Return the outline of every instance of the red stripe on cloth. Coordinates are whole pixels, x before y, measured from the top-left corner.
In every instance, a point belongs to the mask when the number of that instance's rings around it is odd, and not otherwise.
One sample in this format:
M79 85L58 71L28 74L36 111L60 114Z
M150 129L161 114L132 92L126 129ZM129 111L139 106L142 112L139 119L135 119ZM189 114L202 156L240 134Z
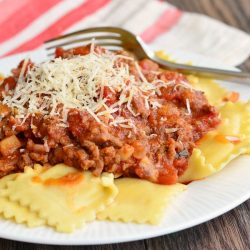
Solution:
M171 29L179 20L182 15L182 13L180 10L176 9L167 9L155 22L155 23L145 30L141 35L142 39L146 42L149 43L156 39L157 37Z
M51 8L55 5L61 1L62 0L41 0L43 1L35 0L25 0L25 4L19 8L8 17L4 22L0 23L1 36L0 37L0 43L5 41L15 35L26 27L33 21ZM9 4L13 5L12 1L9 1ZM18 1L22 2L21 0Z
M2 14L0 16L0 23L4 22L7 18L8 19L10 15L12 15L15 11L19 10L25 5L28 0L21 0L23 1L17 0L11 0L13 1L5 0L0 1L0 9Z
M19 53L25 51L32 50L38 47L45 41L51 38L55 37L59 35L68 28L78 21L92 14L110 2L112 1L110 0L87 0L81 5L74 9L58 20L44 31L38 35L31 39L26 42L17 48L11 51L4 55L5 56L16 53Z

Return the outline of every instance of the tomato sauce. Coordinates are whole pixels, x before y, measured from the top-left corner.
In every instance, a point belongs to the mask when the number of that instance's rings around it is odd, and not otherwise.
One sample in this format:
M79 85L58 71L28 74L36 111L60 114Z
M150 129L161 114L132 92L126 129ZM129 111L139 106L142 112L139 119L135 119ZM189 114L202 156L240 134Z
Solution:
M2 109L1 118L1 140L12 135L20 142L14 152L6 150L0 153L0 177L10 173L23 171L25 165L31 166L37 163L54 165L58 163L64 163L75 168L92 171L97 176L104 172L114 173L116 177L126 176L139 178L162 184L174 184L187 168L189 159L196 144L207 132L215 128L220 122L216 108L209 104L203 92L193 89L185 76L181 73L161 70L157 64L147 59L139 61L139 68L148 82L157 81L164 84L154 96L150 96L158 106L153 103L147 106L144 99L139 95L132 97L129 110L127 105L122 106L120 110L114 113L114 117L119 116L131 121L131 127L112 125L109 117L100 117L101 123L96 120L89 113L74 109L69 110L67 120L67 126L61 126L59 116L47 117L37 114L27 117L25 121L20 124L20 120L16 118L13 110ZM44 185L72 185L82 180L82 176L78 174L70 174L62 178L45 180ZM86 46L67 50L56 48L56 57L69 58L79 54L83 56L90 53L90 46ZM105 104L110 107L120 99L120 92L115 92L108 87L104 87L102 97L106 100ZM13 75L5 79L0 88L2 92L6 91L6 85L10 89L15 89L21 65L13 71ZM129 72L137 79L141 78L134 62L121 58L119 62L129 66ZM104 53L105 49L98 47L94 47L95 53ZM228 137L217 137L220 142L228 141ZM130 56L127 52L121 51L116 53L122 55ZM233 95L229 100L236 100L238 95ZM33 182L40 182L34 176ZM231 138L230 142L238 143ZM34 64L29 62L30 68ZM13 163L13 155L15 155L15 160Z

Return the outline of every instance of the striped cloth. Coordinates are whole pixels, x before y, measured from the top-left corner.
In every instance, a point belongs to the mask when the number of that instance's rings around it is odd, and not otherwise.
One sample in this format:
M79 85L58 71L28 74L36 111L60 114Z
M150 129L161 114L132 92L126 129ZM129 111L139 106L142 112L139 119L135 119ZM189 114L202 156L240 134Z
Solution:
M190 13L184 12L165 2L154 0L43 0L0 0L0 57L2 57L25 51L37 49L42 46L42 42L58 35L93 26L118 26L123 27L141 36L145 42L161 49L178 49L198 53L208 57L215 58L225 63L232 65L236 65L244 61L250 55L250 36L244 32L228 26L220 22L200 14Z

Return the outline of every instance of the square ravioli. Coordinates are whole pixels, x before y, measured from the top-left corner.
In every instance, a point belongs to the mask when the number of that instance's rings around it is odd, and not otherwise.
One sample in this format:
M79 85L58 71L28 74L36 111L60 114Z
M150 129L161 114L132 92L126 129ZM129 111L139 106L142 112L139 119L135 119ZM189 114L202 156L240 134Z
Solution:
M21 209L26 208L29 210L38 214L39 218L43 219L47 225L54 227L57 231L64 232L70 232L83 225L87 221L95 220L96 212L101 210L113 201L118 191L114 184L112 174L104 174L100 177L94 177L90 172L83 172L73 168L60 164L55 166L39 173L30 168L26 168L25 173L21 173L12 181L8 181L5 188L1 190L1 196L6 198L13 202L18 202ZM17 214L20 210L16 210Z

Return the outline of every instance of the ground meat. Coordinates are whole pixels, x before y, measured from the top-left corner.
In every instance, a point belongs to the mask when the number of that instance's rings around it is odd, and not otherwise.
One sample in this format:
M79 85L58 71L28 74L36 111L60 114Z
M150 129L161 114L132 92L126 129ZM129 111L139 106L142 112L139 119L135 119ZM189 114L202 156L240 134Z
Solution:
M50 118L46 119L40 121L40 123L34 125L39 128L35 131L35 136L39 138L43 138L46 137L48 145L48 147L53 148L58 147L56 146L60 144L63 145L67 145L71 143L70 137L69 137L67 132L67 128L60 126L60 122L58 117L54 118Z
M98 146L94 143L88 140L85 140L81 142L81 146L87 150L94 160L96 160L100 158L100 154Z
M62 124L61 110L62 104L57 105L58 116L45 117L40 114L34 114L27 117L24 122L15 117L15 112L10 110L6 105L0 104L0 145L12 144L11 151L6 147L0 147L0 177L10 173L23 171L25 166L37 163L54 165L58 163L64 163L75 168L92 171L94 175L99 175L104 171L114 173L115 177L122 176L136 177L163 184L173 184L186 169L195 144L200 138L219 123L218 113L214 107L209 104L203 92L192 89L185 76L177 72L165 71L160 70L158 65L147 58L139 62L142 72L148 81L153 82L156 78L159 82L166 81L166 85L150 99L157 102L159 106L153 107L153 104L146 104L144 99L138 94L132 98L130 107L134 114L132 114L127 105L122 106L119 112L114 113L114 117L121 116L131 121L134 126L130 128L108 124L110 117L100 117L101 123L96 120L90 113L74 109L69 110L66 124ZM90 46L64 50L59 47L56 51L56 57L68 58L77 55L87 55L90 51ZM0 87L0 92L7 92L15 87L23 65L23 61L13 72L13 76L5 79ZM124 63L128 64L130 73L134 75L135 80L140 78L135 62L126 58L119 57L114 67L119 67ZM110 106L119 100L119 94L106 85L103 91L103 95L106 100L106 105ZM129 53L120 50L117 55L132 57ZM99 47L94 47L95 52L99 54L106 50ZM7 143L3 140L9 137L13 139ZM187 100L190 105L191 113L187 106ZM29 67L33 66L32 62L28 62Z
M19 64L17 68L13 69L12 68L12 73L15 79L18 79L20 75L20 74L22 70L25 76L29 67L30 69L34 64L30 61L32 60L26 60L28 61L22 60ZM24 67L25 65L25 69Z
M64 147L63 150L63 162L68 165L71 166L73 166L77 168L81 168L85 170L89 170L90 168L94 168L95 162L94 160L90 159L89 155L87 154L85 150L79 147L72 146L74 147L68 146L70 147Z
M30 152L29 155L30 158L35 162L43 164L48 162L48 155L47 153L43 154L34 152Z
M13 172L19 172L19 168L18 170L17 165L18 159L19 159L17 155L12 155L14 156L9 156L2 159L0 159L0 178L4 176Z
M116 152L117 152L115 148L112 146L108 147L104 147L102 150L101 148L101 155L104 161L104 164L109 166L116 162L116 156L117 156Z
M150 82L151 82L156 79L157 79L158 75L159 65L148 59L144 59L140 61L139 64L146 79Z
M85 140L81 142L81 146L86 149L90 156L91 160L93 160L95 163L95 169L93 170L93 174L97 176L100 175L103 170L104 166L104 162L103 159L100 154L99 147L94 143L88 140Z
M23 168L26 166L32 166L33 164L33 162L28 153L27 152L22 154L21 154L19 158L17 163L18 167L21 171L25 169Z
M1 82L0 89L0 99L2 99L2 96L8 92L10 90L14 89L16 86L16 81L14 77L10 76L10 77L5 78L3 82L2 84Z
M135 96L137 97L133 98L132 103L133 108L135 113L138 114L140 114L143 118L147 118L149 116L150 112L151 111L147 108L146 108L144 100L141 96Z
M48 151L47 150L45 146L41 144L36 144L30 139L29 138L27 144L26 148L28 151L33 152L44 154Z
M150 71L158 71L159 69L159 65L156 63L148 59L144 59L140 61L139 64L141 67L143 71L144 69L145 73L148 73Z
M115 146L119 147L123 144L121 140L110 133L108 127L103 125L99 123L92 117L87 113L81 112L77 110L73 109L68 113L68 116L69 130L72 134L80 143L84 143L85 139L86 140L92 141L98 145L103 144L111 144Z
M86 55L90 53L91 45L89 45L82 47L84 46L74 48L67 50L62 49L64 48L56 48L55 54L55 58L56 57L68 58L71 57L75 55ZM107 51L103 48L98 46L95 46L94 51L99 54L105 52L103 51Z
M17 169L15 165L8 164L8 161L3 160L5 161L0 160L0 178L6 175L10 174L14 171L17 171Z
M158 80L159 79L165 82L171 82L176 81L174 82L178 84L182 81L186 82L187 80L185 76L185 75L182 74L177 72L169 71L163 71L165 72L161 72L158 76Z

